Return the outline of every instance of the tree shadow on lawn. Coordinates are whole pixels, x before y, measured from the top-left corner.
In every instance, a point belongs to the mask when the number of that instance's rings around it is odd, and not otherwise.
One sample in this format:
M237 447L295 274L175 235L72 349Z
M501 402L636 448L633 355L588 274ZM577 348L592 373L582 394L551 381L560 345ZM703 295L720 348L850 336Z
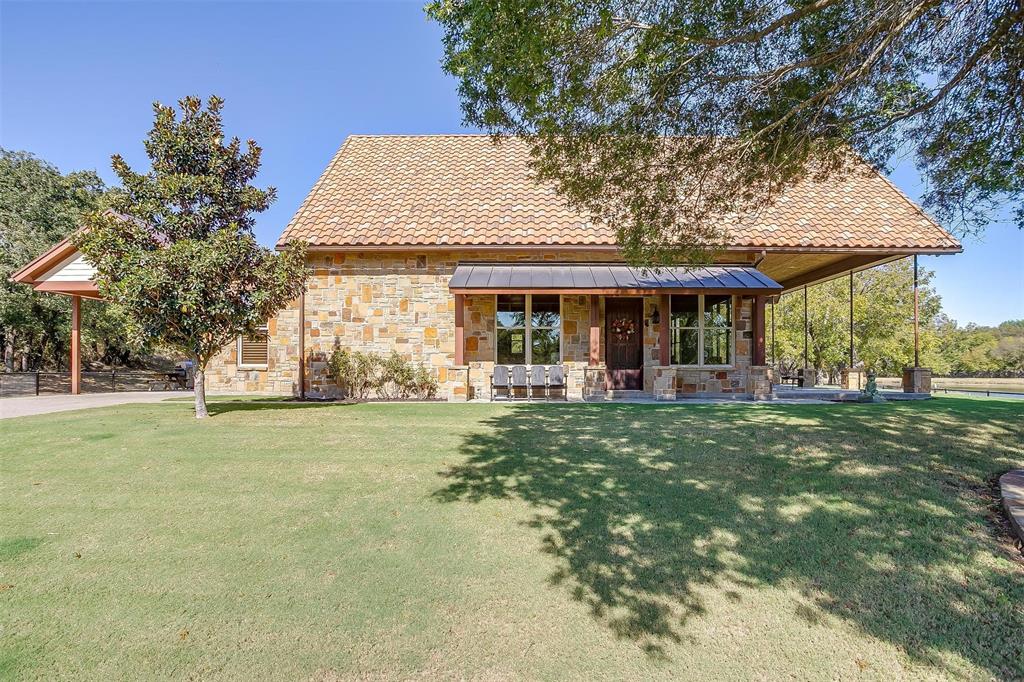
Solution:
M448 483L433 496L446 503L519 498L537 509L530 525L542 532L541 550L558 560L549 582L564 586L617 636L637 641L652 657L669 657L669 644L685 641L690 620L706 611L700 592L709 588L740 600L739 587L795 585L815 608L794 605L795 613L813 622L821 617L819 609L855 623L863 631L898 645L914 659L942 666L942 656L954 652L999 678L1022 675L1024 617L1016 606L1024 597L1022 566L1004 558L994 570L992 556L1003 551L985 519L985 501L979 493L994 472L1023 464L1024 404L944 399L921 403L811 406L689 405L519 406L485 421L486 431L467 436L461 448L468 460L441 473Z

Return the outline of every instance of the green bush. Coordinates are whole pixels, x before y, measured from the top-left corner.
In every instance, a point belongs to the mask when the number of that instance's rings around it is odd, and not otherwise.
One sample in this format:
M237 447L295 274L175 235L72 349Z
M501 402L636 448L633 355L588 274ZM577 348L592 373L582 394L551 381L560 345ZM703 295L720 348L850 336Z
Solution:
M328 361L331 373L346 397L366 400L372 392L379 398L388 400L405 399L415 396L421 399L434 399L439 391L439 386L434 374L424 365L415 365L394 351L386 357L371 352L353 351L339 347L334 350Z
M332 375L346 396L363 400L367 398L371 390L376 389L379 383L380 370L382 362L379 356L373 353L365 353L336 347L329 360L329 365Z

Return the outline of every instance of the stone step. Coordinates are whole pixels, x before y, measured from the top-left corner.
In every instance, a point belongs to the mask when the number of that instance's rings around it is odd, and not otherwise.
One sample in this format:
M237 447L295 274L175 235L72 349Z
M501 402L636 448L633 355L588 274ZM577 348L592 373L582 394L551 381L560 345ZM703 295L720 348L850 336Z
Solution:
M605 398L607 400L640 399L649 399L653 398L652 394L641 390L631 390L615 389L606 391Z

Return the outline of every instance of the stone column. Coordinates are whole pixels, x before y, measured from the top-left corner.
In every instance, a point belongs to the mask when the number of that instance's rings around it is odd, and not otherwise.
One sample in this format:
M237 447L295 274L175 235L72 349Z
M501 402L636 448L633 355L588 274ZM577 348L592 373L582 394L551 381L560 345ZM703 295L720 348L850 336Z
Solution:
M845 368L841 370L841 388L848 390L862 390L865 386L865 375L864 370L853 368Z
M931 393L931 370L927 368L915 367L908 367L903 369L903 376L902 385L904 393Z

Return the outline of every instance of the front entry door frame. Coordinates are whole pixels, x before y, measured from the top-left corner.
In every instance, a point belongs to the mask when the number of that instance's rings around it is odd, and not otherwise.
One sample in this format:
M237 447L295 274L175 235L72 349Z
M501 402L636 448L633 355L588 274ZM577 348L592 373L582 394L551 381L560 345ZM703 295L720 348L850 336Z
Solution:
M611 390L643 390L643 297L605 297L606 369L606 389ZM612 331L616 325L632 331ZM631 322L631 327L620 323Z

